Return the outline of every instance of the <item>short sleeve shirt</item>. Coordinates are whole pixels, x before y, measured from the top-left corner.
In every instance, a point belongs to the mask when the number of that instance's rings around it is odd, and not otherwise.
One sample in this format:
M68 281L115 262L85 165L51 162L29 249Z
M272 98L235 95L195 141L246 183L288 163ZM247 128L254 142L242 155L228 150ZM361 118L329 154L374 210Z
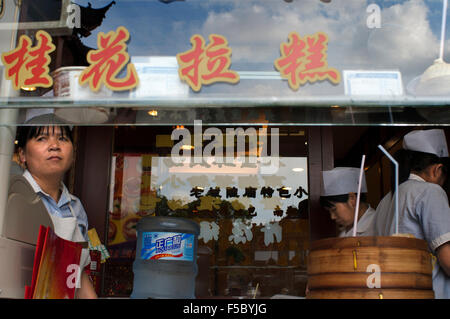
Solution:
M447 195L441 186L427 182L415 174L411 174L408 180L401 184L398 189L398 232L411 234L415 237L427 241L431 253L435 254L436 249L440 246L450 241L450 209ZM377 230L375 235L380 236L387 236L395 234L395 197L388 193L380 203L377 208L376 219L375 225ZM437 262L433 269L433 287L436 298L450 298L450 279L439 266Z

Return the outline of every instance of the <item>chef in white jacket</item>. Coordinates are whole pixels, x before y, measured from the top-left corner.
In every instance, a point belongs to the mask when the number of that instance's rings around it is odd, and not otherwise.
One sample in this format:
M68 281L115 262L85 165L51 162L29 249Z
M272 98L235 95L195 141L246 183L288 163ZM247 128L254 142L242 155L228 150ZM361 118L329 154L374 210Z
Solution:
M411 234L417 238L427 241L430 252L434 255L433 272L433 288L436 298L450 298L450 209L447 195L442 187L447 177L448 163L448 151L445 133L442 129L433 129L429 130L419 130L413 131L404 136L402 156L396 155L397 159L401 164L399 168L400 175L409 176L406 181L400 183L398 187L398 234ZM395 196L390 192L379 203L374 223L374 231L376 236L389 236L396 233L395 202Z
M325 208L330 214L331 218L336 222L341 229L339 237L348 237L353 236L353 229L355 213L357 201L357 195L359 183L360 169L351 167L338 167L331 170L322 172L323 186L320 200L321 206ZM362 181L359 207L357 215L357 227L356 236L372 236L373 227L372 224L375 211L366 201L367 185L366 186L365 174L362 174Z

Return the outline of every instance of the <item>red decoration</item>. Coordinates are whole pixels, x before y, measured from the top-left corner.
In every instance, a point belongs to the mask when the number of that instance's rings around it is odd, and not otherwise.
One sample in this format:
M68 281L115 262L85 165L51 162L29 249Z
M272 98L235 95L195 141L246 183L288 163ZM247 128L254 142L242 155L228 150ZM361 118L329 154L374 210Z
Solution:
M281 57L275 60L275 67L280 73L282 78L287 79L290 87L295 90L307 82L313 83L317 81L328 80L335 84L340 83L340 73L334 68L328 68L326 49L327 51L328 36L322 32L318 32L313 35L308 35L302 38L295 32L290 32L288 39L288 43L282 43L280 47Z
M49 70L48 66L51 61L49 54L55 50L55 46L53 45L51 36L46 32L41 30L36 33L37 45L33 47L31 47L32 40L26 35L22 35L19 40L19 44L17 48L11 51L2 54L2 60L6 68L6 78L13 81L13 88L16 90L23 88L50 87L53 85L53 81L49 74Z
M126 50L127 47L126 42L129 38L129 33L127 29L123 27L118 27L116 31L110 31L105 35L103 32L99 33L97 43L99 49L89 51L87 58L90 65L82 72L78 82L82 85L88 82L92 91L98 91L102 83L111 90L116 91L121 91L128 90L137 86L139 81L137 73L133 64L129 63L129 56ZM123 78L117 78L118 73L127 65L127 75Z
M178 54L177 58L179 66L179 75L181 80L186 81L191 88L195 91L199 91L203 85L208 85L217 82L222 82L235 83L239 82L239 75L234 71L229 70L231 63L231 55L232 51L228 46L228 42L222 35L212 34L209 37L210 43L205 48L205 41L201 35L194 35L190 41L193 47L191 50Z

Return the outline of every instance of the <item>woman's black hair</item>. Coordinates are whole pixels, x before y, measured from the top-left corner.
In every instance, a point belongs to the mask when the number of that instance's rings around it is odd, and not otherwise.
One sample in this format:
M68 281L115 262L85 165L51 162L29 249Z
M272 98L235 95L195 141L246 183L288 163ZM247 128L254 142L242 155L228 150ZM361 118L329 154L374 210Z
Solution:
M447 174L449 166L448 158L441 158L434 154L428 153L423 152L401 149L394 154L394 159L398 162L399 166L399 184L403 183L404 181L408 180L409 176L411 172L422 172L432 165L439 164L443 164L443 170L445 174ZM393 190L395 183L395 167L396 166L392 165L391 174L391 184Z
M320 196L320 205L325 208L333 208L335 205L335 203L343 203L347 202L349 198L349 194L345 194L341 195L325 196ZM361 193L360 196L360 201L362 202L366 202L366 193Z
M53 126L22 126L18 128L17 135L17 147L24 148L29 140L47 132L53 129L52 133L54 133L55 128L57 125ZM59 126L61 131L61 135L68 138L73 144L73 139L72 132L69 126Z

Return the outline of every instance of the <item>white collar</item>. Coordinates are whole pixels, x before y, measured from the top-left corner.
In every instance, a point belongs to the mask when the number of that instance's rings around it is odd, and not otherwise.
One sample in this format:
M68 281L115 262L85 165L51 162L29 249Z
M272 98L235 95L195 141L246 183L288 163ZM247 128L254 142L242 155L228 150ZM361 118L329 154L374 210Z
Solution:
M35 193L41 193L49 197L51 196L42 190L42 189L35 180L32 176L30 172L26 169L23 174L24 178L29 182L32 188ZM61 195L60 199L63 195L63 194L72 200L75 200L74 196L70 193L65 185L61 181L61 185L60 187L61 191Z
M415 174L411 173L410 174L408 179L410 180L414 180L424 182L426 182L423 178Z

